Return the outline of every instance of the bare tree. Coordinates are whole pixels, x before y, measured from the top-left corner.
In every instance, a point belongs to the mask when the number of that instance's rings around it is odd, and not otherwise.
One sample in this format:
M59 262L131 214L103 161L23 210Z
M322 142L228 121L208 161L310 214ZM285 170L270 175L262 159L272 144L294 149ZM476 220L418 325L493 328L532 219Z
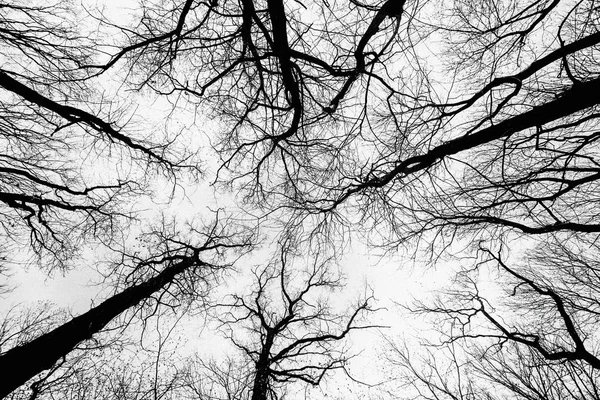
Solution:
M306 270L293 268L293 256L290 248L284 246L277 261L265 267L256 268L253 272L254 282L250 295L232 295L232 302L221 304L219 308L225 307L226 313L217 316L231 341L242 352L244 359L249 361L248 373L251 378L250 385L244 389L246 394L233 398L250 398L255 400L280 398L281 392L289 384L295 382L318 386L326 375L336 370L347 373L346 364L351 355L347 354L343 343L352 331L376 327L358 322L367 314L374 311L371 305L374 297L370 296L360 300L345 313L336 312L327 296L344 287L340 277L332 271L327 260L315 258Z
M599 398L598 384L600 383L598 371L582 362L559 362L546 360L537 351L507 343L500 351L472 345L470 342L456 341L445 346L428 346L425 352L412 350L395 342L389 341L384 351L392 380L388 384L386 398L423 399L484 400L519 399L525 400L594 399Z
M176 237L164 237L165 231L161 229L150 244L149 255L142 257L137 253L128 257L124 255L119 264L120 275L118 279L124 288L85 313L71 319L48 331L23 340L10 341L14 347L4 350L5 344L0 355L0 372L4 378L0 386L0 396L6 395L39 373L49 368L72 351L80 343L91 338L119 315L129 310L133 310L133 314L128 318L138 315L145 320L167 308L179 307L186 301L193 301L204 296L217 274L225 268L234 260L228 253L246 252L252 245L253 232L249 230L236 230L226 222L218 219L210 226L196 232L200 242L194 245L181 241ZM22 329L16 333L23 335L29 334ZM21 360L31 360L25 364ZM225 256L229 259L227 264Z
M596 345L593 340L596 331L598 310L597 281L594 252L598 250L595 245L581 253L560 242L558 237L551 242L542 244L534 251L525 265L512 266L498 253L482 248L480 261L475 268L462 274L462 286L452 289L433 306L423 306L419 311L432 312L446 318L450 325L455 327L448 340L459 337L476 338L491 338L496 340L496 346L501 346L508 341L537 350L540 355L548 360L580 360L600 370ZM500 285L480 284L477 278L479 274L485 275L491 267L500 279ZM499 299L497 294L498 290L502 290L503 294Z
M181 379L177 364L183 361L166 350L166 357L159 357L160 351L141 348L139 344L134 341L127 343L120 338L111 339L107 344L107 336L116 336L104 332L94 341L76 349L54 365L52 369L37 377L29 386L17 389L5 398L10 400L60 398L72 400L95 399L176 399Z
M399 374L414 388L426 390L433 396L437 393L444 398L477 399L496 399L513 398L526 399L599 398L598 389L600 369L597 338L598 330L598 275L597 271L598 249L596 235L568 234L554 234L528 251L526 258L516 261L508 256L503 248L493 251L483 245L479 249L477 262L461 271L456 282L434 302L421 302L412 310L424 316L432 316L443 338L440 343L429 345L441 348L436 354L428 353L423 362L415 362L415 358L422 357L418 352L392 345L391 360L404 371ZM487 381L494 385L487 389Z

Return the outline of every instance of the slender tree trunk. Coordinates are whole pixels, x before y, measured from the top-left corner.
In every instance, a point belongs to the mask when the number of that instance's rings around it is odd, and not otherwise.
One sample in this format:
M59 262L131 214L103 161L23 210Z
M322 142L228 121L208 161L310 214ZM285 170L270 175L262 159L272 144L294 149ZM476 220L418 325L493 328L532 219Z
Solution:
M198 265L197 260L190 257L171 265L156 276L143 283L129 288L120 293L113 296L87 312L74 318L50 332L39 337L28 343L13 348L0 357L0 399L4 397L42 371L51 368L55 362L73 350L77 344L91 337L102 329L114 318L124 311L137 304L172 281L179 274L194 265Z

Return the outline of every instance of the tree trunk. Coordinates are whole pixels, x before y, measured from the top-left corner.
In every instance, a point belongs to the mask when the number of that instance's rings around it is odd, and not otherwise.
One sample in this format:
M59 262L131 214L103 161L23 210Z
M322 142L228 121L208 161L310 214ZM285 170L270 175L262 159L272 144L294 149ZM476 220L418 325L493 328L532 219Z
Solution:
M251 400L267 400L269 372L270 350L273 343L273 336L268 333L259 358L256 364L256 372L253 387L252 396Z
M55 362L69 353L81 342L90 338L101 330L114 318L124 311L137 304L172 281L176 276L190 267L197 264L196 260L190 257L168 267L156 276L143 283L129 288L120 293L113 296L87 312L74 318L53 330L25 344L13 348L0 357L0 399L4 397L42 371L51 368Z

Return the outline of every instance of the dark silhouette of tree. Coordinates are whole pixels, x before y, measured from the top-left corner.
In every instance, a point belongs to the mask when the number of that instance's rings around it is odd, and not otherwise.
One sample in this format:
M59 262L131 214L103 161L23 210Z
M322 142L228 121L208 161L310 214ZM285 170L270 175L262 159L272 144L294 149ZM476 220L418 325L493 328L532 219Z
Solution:
M251 377L248 388L235 390L246 394L238 398L249 398L256 400L280 398L281 392L289 384L295 382L318 386L327 374L339 369L347 374L346 364L351 357L343 346L344 341L352 331L374 328L374 325L361 324L360 320L368 313L375 311L372 307L372 295L360 300L344 313L335 310L329 297L335 292L343 288L341 277L331 270L328 259L315 258L306 270L293 267L295 257L287 241L281 250L279 259L265 267L256 268L253 272L254 280L251 295L232 295L232 302L221 304L219 308L225 307L226 313L219 313L217 317L221 322L233 344L241 351L248 366L239 375Z
M490 400L518 399L522 400L599 399L598 383L600 377L597 370L579 361L569 362L547 361L537 351L526 348L521 349L513 344L508 344L500 351L493 351L457 341L450 345L436 348L421 354L391 341L386 349L386 357L391 369L389 373L396 378L389 384L387 398L419 399Z
M402 370L399 374L406 384L419 391L423 399L429 397L468 399L576 399L599 398L598 390L600 369L597 341L598 311L598 248L595 235L569 234L555 234L542 240L522 259L509 258L503 248L492 250L483 246L479 248L477 262L460 272L455 283L434 302L421 302L412 310L422 315L434 316L434 322L442 336L442 342L428 344L441 350L423 355L392 343L390 361Z
M213 224L195 232L199 238L198 244L194 245L183 242L176 236L166 237L164 227L154 234L154 239L149 245L149 254L142 256L137 252L129 256L124 254L114 272L120 271L115 287L124 286L121 291L111 296L86 312L69 320L50 330L33 338L23 329L11 335L17 337L27 335L25 340L12 341L15 346L6 350L4 340L0 361L0 373L3 377L0 387L0 396L5 396L41 372L48 369L71 352L82 342L90 339L119 315L131 309L142 318L146 319L165 309L181 306L185 301L193 301L206 295L206 290L214 281L216 275L229 265L223 261L233 262L229 253L243 253L251 247L254 233L248 229L235 230L230 221L222 221L217 218ZM21 360L29 360L26 364Z
M591 242L589 248L573 249L571 245L563 243L564 237L558 236L534 249L525 264L510 266L501 254L485 248L480 249L481 259L474 268L462 273L462 285L452 289L432 306L423 305L418 311L435 313L444 318L454 327L449 336L450 341L460 338L483 339L494 339L495 345L501 347L508 341L536 350L546 360L582 361L596 369L600 369L597 349L592 340L598 323L598 282L596 270L597 246ZM478 282L477 276L490 274L490 268L492 274L496 274L501 285ZM498 299L493 293L502 290L504 294Z
M51 370L35 379L29 387L23 387L10 394L6 399L41 399L58 397L69 400L98 399L173 399L177 397L181 379L177 366L182 360L176 357L170 358L172 352L167 352L167 357L158 357L159 351L143 350L137 345L116 339L106 343L106 338L101 338L101 346L95 341L75 350L54 366Z

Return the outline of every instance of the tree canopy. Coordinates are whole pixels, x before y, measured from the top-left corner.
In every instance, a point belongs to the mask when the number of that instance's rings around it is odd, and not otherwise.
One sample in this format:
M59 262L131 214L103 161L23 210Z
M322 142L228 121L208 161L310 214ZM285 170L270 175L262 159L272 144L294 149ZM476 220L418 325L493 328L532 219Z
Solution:
M50 278L73 271L94 270L96 301L77 317L46 303L7 309L0 330L0 395L9 398L131 398L274 399L301 395L298 387L328 387L327 382L352 381L371 398L444 399L600 399L598 236L600 232L599 104L600 100L600 6L595 0L322 0L159 0L84 2L0 0L0 221L2 296L10 301L16 273L38 268ZM413 302L390 305L396 295L374 287L347 287L345 276L358 272L377 274L377 267L350 265L355 249L377 255L380 264L396 263L435 276L450 276L444 290L422 293ZM352 337L364 329L381 338L376 372L363 379L350 372L357 351ZM217 359L175 341L176 334L204 341L194 330L194 321L201 321L229 340L229 354ZM410 340L401 326L377 322L380 315L406 315L406 310L431 331ZM126 350L140 357L126 360Z

